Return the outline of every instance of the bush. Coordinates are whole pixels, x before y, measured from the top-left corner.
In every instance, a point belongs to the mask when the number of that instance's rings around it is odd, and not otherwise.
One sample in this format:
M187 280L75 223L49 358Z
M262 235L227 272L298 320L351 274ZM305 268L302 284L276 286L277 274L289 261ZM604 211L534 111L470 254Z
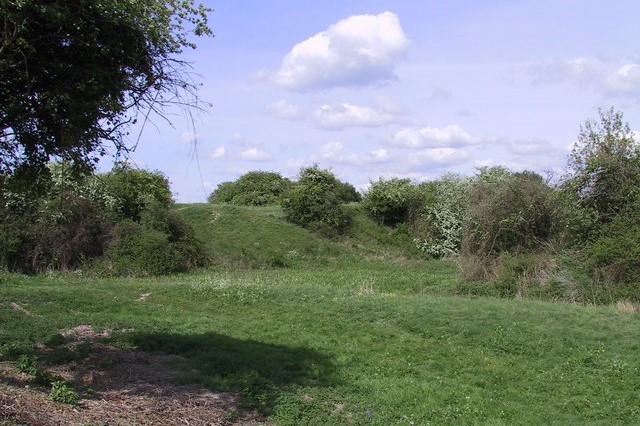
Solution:
M409 216L408 223L417 248L422 251L434 257L458 254L460 247L462 226L468 210L468 193L471 180L457 175L449 174L436 181L421 184L417 186L415 200L409 208Z
M136 169L132 168L128 163L117 163L111 171L103 175L99 175L93 179L98 179L95 186L102 186L108 197L101 196L102 201L108 202L104 207L116 220L129 219L136 221L140 221L141 216L146 209L153 204L168 209L173 206L173 200L168 179L161 172Z
M237 180L233 182L224 182L219 185L215 191L210 194L208 201L212 203L227 203L237 205L252 205L257 206L273 204L279 204L282 193L290 188L291 182L277 173L260 171L255 171L244 174Z
M469 210L462 234L462 253L468 255L495 256L503 252L519 253L540 249L552 237L556 220L551 196L552 190L539 175L532 172L521 172L495 180L487 180L481 175L471 189L469 195Z
M109 265L109 272L115 275L135 276L140 275L156 275L167 274L174 271L178 271L181 260L180 254L172 246L166 233L126 219L115 226L113 240L106 254Z
M588 263L594 280L602 283L608 287L613 300L629 299L635 301L640 301L640 208L615 216L612 222L603 228L600 237L595 240L588 250L589 259Z
M193 230L180 218L174 212L157 207L144 212L140 222L135 222L129 219L119 222L115 226L112 239L107 250L106 255L101 267L104 272L115 275L135 276L160 275L191 270L205 263L204 251L200 244L195 237Z
M60 183L56 180L59 169L53 168L45 194L37 194L27 191L23 192L16 189L4 193L0 210L2 221L0 225L0 261L4 267L12 271L27 273L43 272L49 270L68 270L80 267L85 259L102 255L106 236L111 226L105 219L98 204L80 195L73 185Z
M282 208L287 220L328 237L333 237L345 233L351 223L351 212L343 206L344 202L339 195L341 183L330 171L321 169L315 166L302 169L299 179L293 187L283 195Z
M169 210L173 205L167 179L160 173L133 169L125 165L117 165L112 172L102 175L74 175L66 163L51 164L48 181L42 184L39 193L22 191L11 186L2 193L0 208L0 263L9 270L27 273L36 273L51 270L68 270L88 266L106 253L113 265L109 270L127 275L138 274L157 274L188 270L204 263L203 251L194 236L193 229Z
M395 178L388 180L383 180L382 178L375 182L371 182L371 186L365 195L362 204L365 210L376 220L385 225L393 226L406 221L408 217L409 207L412 201L412 197L414 193L410 180Z
M340 201L344 203L360 202L362 199L361 195L352 184L345 182L338 181L337 196Z

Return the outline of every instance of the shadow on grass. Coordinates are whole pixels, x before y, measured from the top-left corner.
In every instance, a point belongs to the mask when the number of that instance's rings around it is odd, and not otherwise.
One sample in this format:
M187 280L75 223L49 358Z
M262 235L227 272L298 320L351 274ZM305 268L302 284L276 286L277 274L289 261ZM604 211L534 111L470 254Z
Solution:
M335 376L335 368L330 357L312 349L301 347L292 347L249 340L242 340L218 334L210 333L189 335L166 333L133 333L124 337L142 351L178 355L180 360L175 365L186 373L177 380L181 384L199 384L213 391L234 392L241 396L243 404L249 408L257 408L264 414L270 414L279 396L297 386L315 386L326 387L336 385Z

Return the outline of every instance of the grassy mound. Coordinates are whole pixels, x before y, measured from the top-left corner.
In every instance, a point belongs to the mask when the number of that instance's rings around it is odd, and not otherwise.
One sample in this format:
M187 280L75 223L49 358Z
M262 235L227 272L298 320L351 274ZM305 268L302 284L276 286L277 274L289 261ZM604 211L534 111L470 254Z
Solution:
M393 229L379 225L373 221L356 205L348 206L354 213L354 221L349 234L334 240L329 240L286 221L279 206L258 207L204 204L178 205L177 213L196 230L196 234L204 245L214 265L229 269L251 269L289 267L309 267L315 265L358 260L368 258L420 259L423 255L416 250L405 228Z

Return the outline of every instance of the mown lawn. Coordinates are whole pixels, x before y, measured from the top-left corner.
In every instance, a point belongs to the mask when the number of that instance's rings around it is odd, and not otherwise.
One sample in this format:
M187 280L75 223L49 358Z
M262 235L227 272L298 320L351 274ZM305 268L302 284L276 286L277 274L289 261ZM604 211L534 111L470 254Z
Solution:
M183 356L175 366L183 371L182 383L200 383L213 390L240 392L248 406L257 407L278 425L405 425L480 424L499 425L530 424L585 425L640 424L640 315L618 313L611 307L586 307L538 302L455 296L455 267L443 261L355 259L335 260L299 268L230 271L221 269L163 278L113 279L65 275L31 277L0 274L0 346L3 359L14 359L23 352L43 356L38 343L55 342L58 331L88 323L96 329L114 329L111 344ZM30 312L31 316L12 308L12 302Z

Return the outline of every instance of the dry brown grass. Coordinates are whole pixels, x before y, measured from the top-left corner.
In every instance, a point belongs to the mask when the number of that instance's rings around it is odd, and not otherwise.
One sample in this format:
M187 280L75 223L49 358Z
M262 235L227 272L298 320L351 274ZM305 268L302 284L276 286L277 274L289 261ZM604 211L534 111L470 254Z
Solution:
M618 301L615 306L618 312L623 313L640 313L640 303L633 302L626 300L621 300L623 301Z

